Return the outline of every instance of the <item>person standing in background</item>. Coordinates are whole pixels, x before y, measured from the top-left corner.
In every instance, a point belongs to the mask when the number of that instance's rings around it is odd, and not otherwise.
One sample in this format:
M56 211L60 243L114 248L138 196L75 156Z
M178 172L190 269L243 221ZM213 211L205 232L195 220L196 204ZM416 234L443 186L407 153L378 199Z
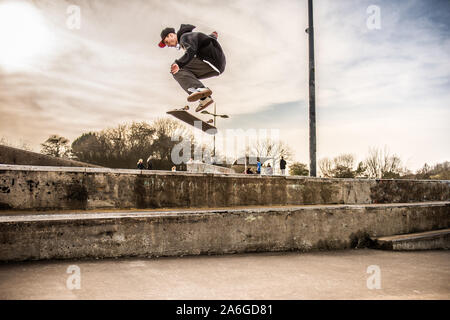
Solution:
M284 175L285 175L286 163L286 162L283 157L281 157L280 164L281 174Z
M145 169L143 162L143 159L139 159L138 163L137 164L137 168L141 170Z
M147 168L148 170L152 170L152 166L151 157L150 155L147 160Z

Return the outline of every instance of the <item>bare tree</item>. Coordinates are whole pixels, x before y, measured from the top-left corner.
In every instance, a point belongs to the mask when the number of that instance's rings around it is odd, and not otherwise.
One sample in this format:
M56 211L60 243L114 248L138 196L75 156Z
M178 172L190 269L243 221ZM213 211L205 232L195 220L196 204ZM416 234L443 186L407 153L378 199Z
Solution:
M353 155L351 154L342 154L334 158L334 165L336 166L340 166L352 169L354 166L355 160Z
M120 124L115 128L109 128L101 131L100 136L104 136L105 140L110 146L112 150L112 154L107 154L115 158L120 158L124 156L128 151L130 144L128 138L128 125L124 124Z
M326 157L319 160L318 164L319 166L319 168L323 177L333 177L333 165L332 160Z
M257 140L254 146L249 146L250 154L254 154L258 158L269 158L273 159L273 166L275 167L279 165L279 160L283 157L287 162L292 156L292 152L289 146L283 142L278 140L273 140L268 138L263 140Z
M437 165L431 166L426 163L424 165L421 169L417 170L415 175L411 174L407 177L409 178L420 179L429 179L446 180L450 180L450 162L448 161L444 161L446 162L435 164Z
M0 139L0 145L2 145L20 149L28 151L33 151L29 144L21 140L19 142L15 143L9 141L6 137L2 136Z
M405 171L402 167L402 163L400 158L396 155L391 155L387 147L383 150L376 148L370 148L368 157L364 160L364 165L367 171L368 176L372 178L397 178L401 176Z
M190 141L191 149L191 154L193 154L195 142L193 135L187 127L178 121L168 118L158 118L153 122L152 127L154 131L153 138L153 142L151 146L151 154L156 160L154 161L160 161L162 167L169 169L174 165L171 158L172 154L172 149L178 144L185 140Z
M152 126L145 122L133 122L129 127L127 131L127 136L128 134L127 140L129 144L128 148L130 153L134 154L143 153L146 158L151 152L151 146L153 141L152 137L156 130Z

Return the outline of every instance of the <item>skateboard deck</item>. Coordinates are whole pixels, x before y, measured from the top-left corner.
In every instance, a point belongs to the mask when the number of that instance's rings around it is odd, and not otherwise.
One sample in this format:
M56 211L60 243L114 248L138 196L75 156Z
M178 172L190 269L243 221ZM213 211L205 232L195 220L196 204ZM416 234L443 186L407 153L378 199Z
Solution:
M207 133L213 135L217 133L217 128L202 120L198 118L192 114L187 111L190 108L186 106L186 107L179 109L168 111L166 113L171 115L178 119Z

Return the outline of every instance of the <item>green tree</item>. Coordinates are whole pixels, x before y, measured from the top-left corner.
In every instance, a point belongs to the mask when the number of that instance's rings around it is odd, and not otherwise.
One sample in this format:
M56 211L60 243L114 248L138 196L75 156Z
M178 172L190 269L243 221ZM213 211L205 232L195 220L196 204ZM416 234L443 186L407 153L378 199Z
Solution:
M342 154L332 159L324 158L319 160L319 168L321 172L323 177L344 178L355 178L357 174L359 169L355 170L354 167L355 160L353 154Z
M113 168L136 168L137 161L141 158L145 161L150 157L152 160L152 168L168 170L174 165L171 159L171 152L173 147L180 142L172 139L173 135L180 134L182 139L192 139L188 134L185 126L174 120L167 118L160 118L150 124L145 122L134 122L130 124L121 124L114 128L108 128L98 132L93 132L85 133L74 141L72 145L73 154L78 160L103 166Z
M53 156L56 157L69 157L71 154L71 150L69 145L69 141L68 139L58 135L51 135L45 142L41 144L41 153L47 155Z
M333 159L334 165L333 173L333 177L338 178L353 178L357 175L354 169L354 161L355 163L354 156L351 154L343 154L338 156Z
M74 158L81 161L98 165L105 165L105 157L107 157L110 147L107 143L105 138L94 132L91 132L83 134L75 140L72 144L72 154Z
M297 162L295 162L289 166L289 174L292 175L305 176L309 176L309 171L307 165L303 163Z
M450 162L448 161L444 161L446 162L435 164L437 165L431 166L426 163L424 165L421 169L417 170L416 174L412 174L408 176L408 178L417 179L423 179L446 180L450 180Z

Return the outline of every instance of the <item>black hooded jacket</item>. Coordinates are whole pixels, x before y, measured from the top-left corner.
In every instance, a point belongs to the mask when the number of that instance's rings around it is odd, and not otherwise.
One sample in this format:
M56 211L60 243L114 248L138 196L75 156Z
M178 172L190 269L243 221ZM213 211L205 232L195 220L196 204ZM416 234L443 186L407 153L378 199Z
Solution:
M178 41L181 47L186 50L185 54L179 59L175 60L175 63L181 68L188 64L194 57L207 61L213 65L222 73L224 72L226 63L225 55L217 39L213 37L200 32L192 32L195 26L188 24L182 24L177 34Z

